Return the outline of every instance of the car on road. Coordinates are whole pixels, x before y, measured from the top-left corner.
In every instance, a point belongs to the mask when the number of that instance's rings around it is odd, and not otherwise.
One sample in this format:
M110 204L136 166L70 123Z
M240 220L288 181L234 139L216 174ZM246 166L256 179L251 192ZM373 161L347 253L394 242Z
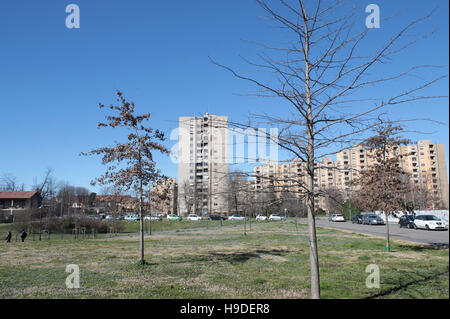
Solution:
M269 220L274 221L276 220L281 221L279 220L283 221L286 220L286 217L283 216L279 214L272 214L269 216Z
M358 214L353 216L352 216L351 220L353 224L357 223L358 224L362 224L363 216L364 215Z
M385 223L383 219L377 215L375 214L368 214L363 216L362 224L375 225L384 225Z
M226 220L226 217L225 217L218 215L210 215L209 218L209 220Z
M114 220L114 216L112 215L106 215L105 220Z
M437 230L441 229L442 230L447 230L447 228L444 223L441 219L434 215L420 215L415 217L414 222L414 228L416 229Z
M125 218L126 221L139 221L140 219L138 215L126 215Z
M182 217L174 214L168 214L167 216L167 220L172 221L181 221L182 219Z
M202 217L195 214L189 214L187 218L188 221L197 221L202 220Z
M144 217L144 220L155 221L161 221L162 219L162 217L160 216L156 216L148 215Z
M330 214L329 221L332 222L345 222L345 219L343 215L341 214L332 214L331 216Z
M400 217L398 223L400 228L406 227L407 228L414 228L414 222L415 218L414 215L404 215Z
M259 220L263 221L268 219L266 215L262 214L258 214L255 219L258 220Z
M229 215L228 220L248 220L248 218L240 215L238 214L234 214L230 216Z

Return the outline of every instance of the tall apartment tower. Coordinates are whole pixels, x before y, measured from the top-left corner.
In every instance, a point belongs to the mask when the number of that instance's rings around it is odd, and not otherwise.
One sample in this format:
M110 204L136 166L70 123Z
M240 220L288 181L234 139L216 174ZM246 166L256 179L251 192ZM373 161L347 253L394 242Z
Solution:
M224 214L227 210L226 192L228 172L228 117L205 113L203 116L195 117L179 117L178 179L178 199L179 215L185 215L189 213L194 213L199 215L208 214Z

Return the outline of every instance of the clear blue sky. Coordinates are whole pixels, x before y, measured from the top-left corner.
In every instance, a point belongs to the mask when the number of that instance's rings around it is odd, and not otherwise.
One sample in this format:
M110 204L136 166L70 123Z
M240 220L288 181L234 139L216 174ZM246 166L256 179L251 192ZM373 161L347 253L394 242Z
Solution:
M98 107L98 102L113 103L116 88L122 90L128 99L136 101L138 112L152 112L151 125L168 133L177 126L178 117L207 112L229 116L235 120L243 120L250 113L273 110L281 106L280 102L238 95L248 93L253 87L236 79L210 62L208 56L228 65L245 68L239 54L252 59L259 50L242 39L266 42L277 41L277 34L263 18L263 13L253 0L148 1L144 0L116 1L94 0L48 0L42 1L2 0L0 14L0 142L0 173L12 173L29 188L34 177L40 177L47 167L53 167L55 178L67 181L74 185L89 187L89 180L105 171L98 158L79 157L78 153L109 144L115 139L120 139L120 134L107 130L98 130L95 125L104 118ZM370 0L363 4L378 3L382 17L407 9L391 26L402 25L437 6L438 10L427 24L438 29L433 37L425 40L401 57L400 63L426 63L444 65L443 73L448 73L448 1L440 0L418 1L378 1ZM411 134L412 139L428 139L445 144L448 164L449 145L448 122L449 110L447 98L406 105L392 113L393 118L414 113L419 117L425 117L446 122L444 126L422 127L423 130L437 131L429 135ZM81 29L67 29L65 7L71 3L77 4L81 11ZM177 166L166 158L156 156L161 170L170 176L177 177ZM433 87L431 94L448 95L448 79ZM376 31L385 36L393 33L388 25ZM171 146L176 141L169 141L166 145ZM354 0L360 6L362 1Z

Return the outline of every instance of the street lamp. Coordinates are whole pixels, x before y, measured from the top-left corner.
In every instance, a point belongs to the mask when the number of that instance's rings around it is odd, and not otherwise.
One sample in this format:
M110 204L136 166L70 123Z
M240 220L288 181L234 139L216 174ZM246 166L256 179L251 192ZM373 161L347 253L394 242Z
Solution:
M349 206L348 204L349 208L348 206L349 215L349 219L350 221L352 220L351 217L352 219L351 212L351 199L350 192L350 188L348 188L348 198Z

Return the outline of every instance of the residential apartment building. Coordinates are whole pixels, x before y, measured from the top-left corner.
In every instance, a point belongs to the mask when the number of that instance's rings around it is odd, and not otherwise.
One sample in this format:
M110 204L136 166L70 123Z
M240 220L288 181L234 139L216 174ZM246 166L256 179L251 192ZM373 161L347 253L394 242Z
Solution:
M402 159L401 164L405 171L411 174L413 185L419 185L428 189L431 194L441 202L440 206L448 208L449 202L449 193L444 144L433 143L429 140L421 140L414 144L399 147L398 153L405 155ZM336 161L327 156L323 158L316 165L314 180L314 186L316 191L335 188L341 191L346 198L352 191L349 185L350 181L358 177L359 172L374 164L374 160L370 155L370 151L358 144L350 149L343 150L336 154ZM280 163L268 162L263 165L258 165L254 167L255 180L254 185L256 191L261 190L273 189L279 199L283 190L290 190L291 194L301 197L301 184L306 185L305 163L298 160L290 163ZM319 197L315 199L317 207L326 211L330 210L324 197Z
M227 116L220 116L206 113L202 116L196 117L179 117L179 126L178 173L178 198L179 214L184 215L191 213L202 214L206 213L213 214L218 214L225 213L226 209L226 179L228 172L228 120Z
M278 198L283 191L289 191L295 193L301 192L301 187L298 181L300 180L306 183L305 168L304 163L299 160L294 160L292 163L277 163L273 161L269 161L264 165L257 165L254 167L255 183L255 190L258 191L265 190L274 191Z
M178 186L175 178L169 178L156 181L151 187L150 194L150 211L152 214L161 213L177 213L178 211L177 207L178 195Z
M445 148L444 144L438 144L434 143L430 140L420 140L415 144L404 146L400 149L403 154L412 154L403 158L402 167L411 174L413 185L419 185L428 189L431 195L439 199L442 206L448 208L449 206L449 188L445 155Z
M434 143L430 140L419 140L418 142L407 145L400 146L397 152L403 156L400 164L405 171L410 174L412 184L427 189L430 195L440 202L440 206L448 208L449 204L449 190L445 154L445 148L443 144L438 144ZM337 174L342 175L342 181L338 184L338 188L348 190L347 182L358 176L358 172L373 164L374 160L370 155L368 150L360 146L356 146L351 149L342 151L337 154L337 166L342 170Z
M306 164L300 160L296 159L290 163L281 163L269 162L264 165L258 165L254 167L255 181L255 188L256 192L261 191L274 191L276 198L280 199L284 194L291 198L302 198L304 195L304 188L307 184L307 177ZM328 157L324 157L320 162L315 164L315 176L313 181L314 187L316 191L322 190L333 187L337 187L341 181L338 177L337 162ZM317 208L321 208L327 210L325 198L321 197L316 197L315 202Z

